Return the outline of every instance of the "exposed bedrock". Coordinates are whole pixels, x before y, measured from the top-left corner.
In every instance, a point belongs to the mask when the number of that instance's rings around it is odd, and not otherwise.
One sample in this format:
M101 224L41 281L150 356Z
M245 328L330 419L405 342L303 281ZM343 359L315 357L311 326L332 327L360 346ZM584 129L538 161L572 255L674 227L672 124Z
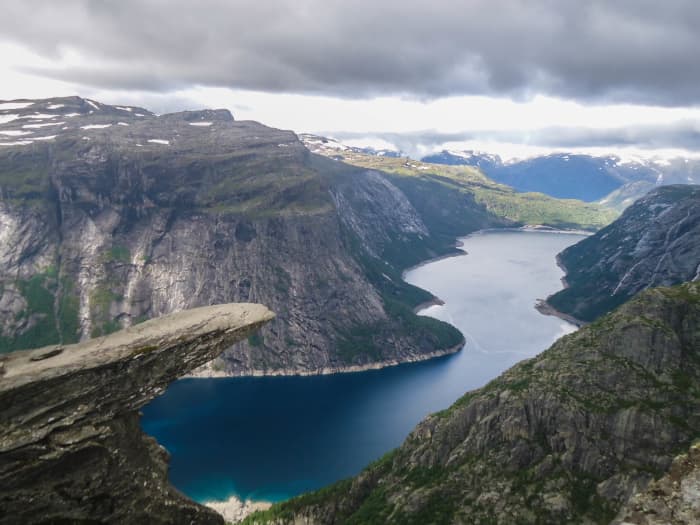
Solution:
M73 345L47 347L4 355L0 364L0 484L0 523L188 523L218 524L224 521L217 513L190 500L171 486L167 478L168 452L140 430L138 410L165 389L170 382L214 358L233 344L249 336L275 316L265 306L243 303L202 307L155 319L112 334Z

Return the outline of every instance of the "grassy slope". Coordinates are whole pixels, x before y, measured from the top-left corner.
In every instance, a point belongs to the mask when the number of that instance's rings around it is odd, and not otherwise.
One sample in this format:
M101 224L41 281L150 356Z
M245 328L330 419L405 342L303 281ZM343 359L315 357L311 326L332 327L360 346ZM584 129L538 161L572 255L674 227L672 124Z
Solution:
M578 228L591 231L599 230L617 217L617 213L598 204L569 199L558 199L539 193L519 193L509 187L495 182L483 175L478 169L464 166L451 166L431 164L404 158L391 158L351 152L343 152L342 161L357 166L382 171L398 178L419 179L426 182L434 182L454 191L471 194L476 202L482 205L495 215L511 221L518 225L544 225L560 228Z

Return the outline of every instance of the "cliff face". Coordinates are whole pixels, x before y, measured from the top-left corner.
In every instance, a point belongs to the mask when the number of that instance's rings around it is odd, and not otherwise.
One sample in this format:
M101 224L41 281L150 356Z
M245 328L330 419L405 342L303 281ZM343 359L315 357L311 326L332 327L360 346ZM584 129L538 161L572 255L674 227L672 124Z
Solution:
M609 523L631 495L643 489L653 479L663 476L680 450L686 450L700 432L700 282L645 291L612 313L562 339L538 357L520 363L483 388L467 394L448 409L424 419L399 448L363 471L358 477L273 507L270 511L251 516L246 523L364 523L497 523Z
M700 185L672 185L658 188L629 207L619 219L590 237L563 251L558 258L566 273L567 288L548 298L547 302L559 311L585 321L590 321L614 308L645 288L671 285L700 278Z
M170 382L215 357L232 344L247 337L275 316L268 309L255 303L205 307L168 316L76 345L54 346L5 354L0 361L0 481L0 523L224 523L220 515L191 501L170 486L167 477L168 452L140 431L138 409L164 390Z
M401 265L386 264L382 258L388 246L419 246L420 257L449 250L446 242L427 245L428 229L407 197L379 173L316 160L291 132L275 130L253 122L236 122L227 111L186 112L158 117L139 108L109 106L77 98L29 102L26 108L11 111L17 117L1 126L6 133L25 133L0 146L0 348L6 351L98 336L168 313L209 304L245 301L266 303L279 314L275 321L198 373L225 374L315 372L425 358L436 353L457 350L462 335L444 323L415 317L410 308L431 295L401 282ZM499 223L488 214L478 227Z
M659 479L652 482L641 492L633 496L621 510L613 525L691 525L700 523L700 443L696 442L690 447L689 451L676 457L667 473Z

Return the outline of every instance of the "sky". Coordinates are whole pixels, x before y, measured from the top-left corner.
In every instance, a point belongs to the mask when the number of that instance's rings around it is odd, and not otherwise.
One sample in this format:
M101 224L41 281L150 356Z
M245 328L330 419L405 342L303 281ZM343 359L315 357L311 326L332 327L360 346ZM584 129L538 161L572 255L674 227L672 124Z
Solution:
M399 148L416 157L440 149L478 149L516 158L555 151L626 154L644 156L696 156L700 155L700 4L697 0L591 0L398 0L264 0L3 0L0 23L0 100L78 95L108 103L139 105L160 113L208 107L228 107L237 119L252 119L274 127L328 135L350 143Z

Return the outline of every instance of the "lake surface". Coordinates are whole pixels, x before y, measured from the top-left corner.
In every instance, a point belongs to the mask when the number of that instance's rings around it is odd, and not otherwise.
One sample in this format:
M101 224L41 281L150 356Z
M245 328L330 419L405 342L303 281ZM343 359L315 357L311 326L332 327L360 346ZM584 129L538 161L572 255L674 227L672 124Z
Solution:
M330 376L205 379L186 379L175 382L164 394L145 407L142 426L172 453L170 478L174 485L198 502L231 497L278 501L353 475L386 452L399 445L415 425L428 414L447 407L467 391L481 386L520 360L540 353L559 337L576 329L560 319L541 315L534 307L535 301L560 289L562 272L555 264L555 254L584 237L578 234L512 231L487 231L461 239L467 255L436 261L409 271L405 277L408 282L429 290L446 302L442 306L432 306L421 312L452 323L466 335L466 349L452 356L375 371Z

